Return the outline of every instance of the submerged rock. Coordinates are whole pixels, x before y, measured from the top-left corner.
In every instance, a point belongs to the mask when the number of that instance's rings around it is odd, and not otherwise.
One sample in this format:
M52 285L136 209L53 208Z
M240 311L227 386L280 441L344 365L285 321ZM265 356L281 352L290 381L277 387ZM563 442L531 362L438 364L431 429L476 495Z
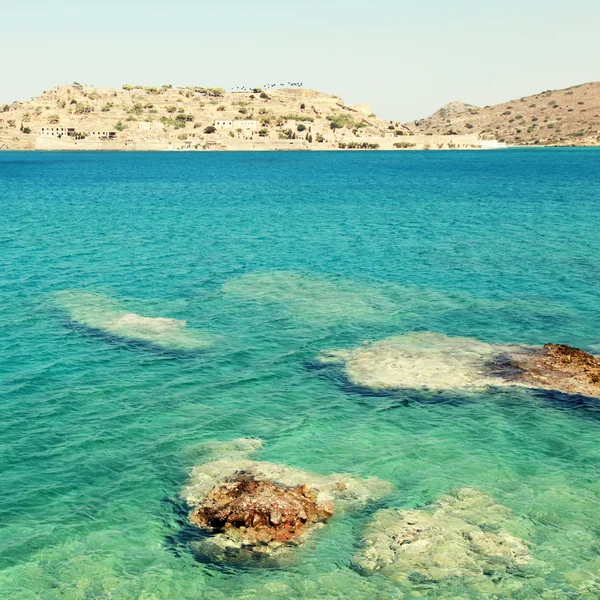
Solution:
M340 515L347 511L359 509L369 502L381 498L391 490L391 484L376 478L361 479L345 474L322 475L282 465L240 457L235 442L223 446L233 449L232 459L222 458L195 467L181 496L191 508L190 521L207 533L207 537L191 545L199 553L221 561L242 560L268 556L278 557L291 548L305 541L310 533L321 526L333 515ZM253 449L246 439L241 445L249 454Z
M202 505L190 513L190 522L199 527L216 531L228 530L231 538L236 538L244 545L283 543L296 540L305 533L310 526L324 522L333 515L334 505L332 501L319 502L317 494L309 485L288 486L258 479L249 473L239 472L236 476L215 486L203 500Z
M510 346L502 347L494 346L474 339L458 337L450 337L442 334L427 332L416 332L395 336L379 341L367 342L355 349L323 352L316 359L325 364L342 364L346 375L351 382L362 387L379 390L417 389L444 390L463 388L482 389L490 385L502 385L502 380L492 375L486 365L500 352L509 350Z
M127 311L115 300L102 294L71 291L57 293L57 300L61 307L68 312L73 322L91 332L97 332L109 335L117 339L135 342L162 349L188 352L202 350L213 344L216 338L214 335L188 328L186 321L162 317L150 317Z
M364 572L380 572L394 580L437 581L453 577L489 577L521 569L532 560L526 542L502 529L512 517L508 509L496 503L489 497L469 488L465 488L443 497L436 503L423 509L405 511L399 510L383 510L376 513L363 540L363 548L355 558L356 565Z
M516 385L600 397L600 358L573 347L561 344L547 344L542 348L523 345L492 345L471 338L454 337L428 332L405 334L374 342L368 342L355 349L323 352L317 357L320 362L326 364L341 364L349 380L358 386L378 390L421 389L432 390L454 390L458 389L479 390L492 386L499 387Z
M399 309L385 293L372 287L367 284L341 278L315 274L308 274L285 271L271 271L246 274L232 279L223 285L223 292L233 297L242 298L261 303L279 303L301 320L334 322L351 320L355 322L369 322L385 320Z

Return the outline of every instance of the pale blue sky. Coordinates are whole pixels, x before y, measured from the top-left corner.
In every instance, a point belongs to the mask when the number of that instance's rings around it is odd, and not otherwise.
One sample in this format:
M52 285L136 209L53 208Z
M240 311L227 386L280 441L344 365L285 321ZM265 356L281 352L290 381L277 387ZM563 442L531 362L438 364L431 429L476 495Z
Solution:
M481 105L496 103L532 93L600 79L600 1L574 0L567 2L532 0L475 1L471 0L370 1L344 0L220 0L216 2L184 0L48 0L2 1L0 51L1 62L0 101L27 99L47 88L74 80L99 86L119 86L124 83L155 85L255 86L273 82L299 81L310 87L341 95L347 103L370 102L378 116L405 121L426 115L453 99Z

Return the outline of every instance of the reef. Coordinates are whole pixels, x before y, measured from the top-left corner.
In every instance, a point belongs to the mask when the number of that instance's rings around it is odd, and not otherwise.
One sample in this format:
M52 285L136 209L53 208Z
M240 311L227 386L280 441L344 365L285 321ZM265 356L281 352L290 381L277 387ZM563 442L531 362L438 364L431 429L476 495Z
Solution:
M225 447L232 450L232 458L221 458L194 467L187 485L181 492L182 498L191 509L189 521L207 534L203 539L192 543L193 550L214 560L229 562L262 557L277 558L306 541L312 532L324 526L328 519L364 507L367 503L380 499L391 491L391 484L373 477L362 479L346 474L323 475L264 461L254 461L242 455L243 449L249 454L255 451L258 445L242 439L240 444L226 442ZM223 455L213 445L209 452Z
M102 294L71 291L65 291L56 295L60 306L69 313L73 323L90 332L97 332L116 339L139 343L161 349L188 352L203 350L214 343L217 336L188 328L186 321L162 317L150 317L127 311L115 300Z
M398 306L383 292L367 285L341 278L282 271L251 273L234 278L223 285L223 292L233 297L267 304L276 303L286 308L297 319L330 323L335 322L376 322L388 319L393 314L398 311Z
M349 382L362 387L377 390L417 389L438 391L464 389L475 391L491 387L519 386L600 397L600 358L576 348L562 344L547 344L543 347L512 344L495 345L468 338L452 337L430 332L405 334L374 342L367 342L354 349L323 352L316 358L320 363L342 365Z
M434 504L422 509L410 510L381 510L376 513L363 539L363 549L355 556L355 563L361 572L368 573L379 572L397 581L436 582L454 577L467 578L500 578L509 573L525 571L532 558L526 542L504 529L513 519L511 512L488 496L469 488L463 488L441 498Z
M448 390L461 388L482 389L490 385L502 385L503 381L490 373L486 364L501 352L510 350L510 346L502 347L495 346L469 338L451 337L442 334L427 332L418 332L395 336L375 342L366 342L354 349L323 352L316 359L323 364L341 364L348 379L355 385L376 390L420 389L431 390Z

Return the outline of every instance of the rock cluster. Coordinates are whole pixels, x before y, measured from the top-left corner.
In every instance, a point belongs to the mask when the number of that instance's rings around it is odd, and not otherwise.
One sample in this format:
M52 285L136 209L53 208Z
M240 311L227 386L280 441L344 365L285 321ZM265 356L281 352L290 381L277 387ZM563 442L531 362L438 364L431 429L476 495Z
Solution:
M524 541L502 529L511 516L510 511L486 496L470 488L465 488L444 497L434 504L424 509L404 511L400 510L384 510L377 512L363 540L363 549L356 557L356 564L362 571L371 572L378 571L396 580L438 581L453 577L489 577L520 569L532 559Z
M190 516L191 523L199 527L216 531L227 530L232 538L236 538L245 545L284 543L297 539L304 534L311 525L324 522L333 515L334 505L332 501L319 502L317 494L309 485L288 486L258 479L250 473L239 472L236 476L215 486L202 501L202 505L193 511Z

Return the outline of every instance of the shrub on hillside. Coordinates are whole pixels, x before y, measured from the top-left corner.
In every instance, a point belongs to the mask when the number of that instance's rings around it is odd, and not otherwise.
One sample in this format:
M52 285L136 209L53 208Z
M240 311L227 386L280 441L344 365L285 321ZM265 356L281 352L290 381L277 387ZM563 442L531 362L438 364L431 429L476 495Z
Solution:
M74 114L88 114L94 111L94 106L82 103L77 103L76 107L74 109Z
M287 115L282 115L281 119L286 120L293 120L303 122L314 122L314 118L310 116L306 115L286 114Z
M359 123L354 121L350 115L341 113L336 115L326 117L330 122L330 128L333 130L344 128L352 129L358 127Z
M216 127L212 126L208 126L204 129L204 133L207 134L212 134L216 132Z

